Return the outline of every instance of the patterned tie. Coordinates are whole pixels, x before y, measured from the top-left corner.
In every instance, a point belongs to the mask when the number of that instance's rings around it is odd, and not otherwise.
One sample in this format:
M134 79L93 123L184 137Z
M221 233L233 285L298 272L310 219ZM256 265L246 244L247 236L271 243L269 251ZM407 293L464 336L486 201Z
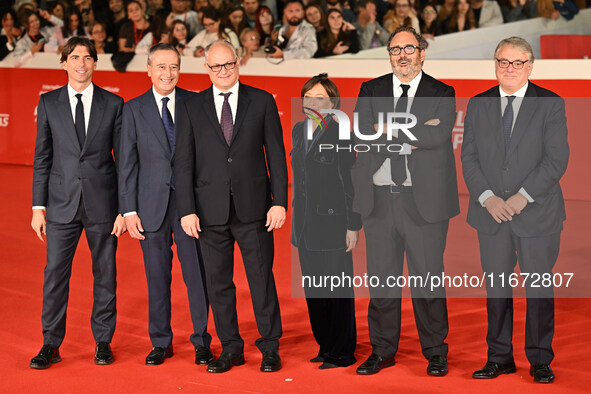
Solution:
M75 118L75 127L81 150L84 146L86 136L85 129L84 109L83 104L81 100L82 94L78 93L76 96L78 100L76 107Z
M167 136L171 153L174 149L174 140L175 142L174 133L174 123L170 112L167 106L169 99L168 97L162 97L162 119L163 123ZM170 183L171 189L175 190L174 181L174 175L172 175Z
M401 186L406 179L406 169L405 160L404 156L396 155L396 157L390 159L391 169L391 174L392 180L396 185ZM408 97L408 91L411 85L401 84L401 87L403 91L402 95L398 99L395 108L395 112L400 113L407 113ZM406 118L397 118L397 121L401 123L406 123Z
M513 124L514 114L512 104L516 96L507 96L508 102L502 117L503 122L504 138L505 152L508 152L511 137L511 133Z
M220 124L223 134L228 146L230 146L231 141L233 133L233 120L232 111L228 100L231 92L226 93L220 93L220 96L223 96L224 98L221 115Z

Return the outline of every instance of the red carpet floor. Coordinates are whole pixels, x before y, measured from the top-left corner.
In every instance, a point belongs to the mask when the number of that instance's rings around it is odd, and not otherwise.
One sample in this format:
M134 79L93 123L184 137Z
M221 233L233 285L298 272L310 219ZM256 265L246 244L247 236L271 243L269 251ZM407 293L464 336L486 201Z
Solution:
M552 385L534 384L528 373L529 366L524 354L524 300L515 300L514 349L518 372L489 381L475 381L470 374L486 362L485 334L486 330L485 299L449 299L449 375L443 378L428 377L425 372L426 362L421 355L410 300L403 300L403 328L396 365L373 376L357 376L353 367L321 371L307 361L318 352L310 330L305 300L291 298L289 226L276 232L275 274L279 292L284 331L280 349L284 367L277 373L259 373L260 354L253 343L258 336L241 261L236 265L240 327L245 343L246 364L219 375L206 373L205 368L193 364L194 351L188 339L190 332L188 305L178 262L174 263L173 290L173 322L175 355L161 366L149 367L143 364L150 347L147 328L147 292L139 243L126 235L121 239L118 254L118 325L112 345L117 362L109 366L94 366L93 361L94 344L90 329L90 316L92 297L90 254L84 238L73 263L66 339L60 349L63 361L46 370L28 369L29 362L42 345L40 317L45 249L30 228L32 167L0 165L0 177L4 186L0 191L0 340L3 350L0 355L0 392L83 392L96 393L139 392L417 392L425 393L471 392L590 392L591 370L591 299L558 299L556 303L556 332L554 346L556 357L552 365L557 377ZM589 227L591 220L591 202L569 201L559 263L568 262L584 268L591 258ZM479 265L476 233L466 225L465 212L451 221L445 265ZM357 365L370 354L367 324L367 299L358 299L357 304L358 339ZM213 351L217 356L221 351L219 341L214 336ZM460 205L465 209L467 201L464 196ZM214 334L213 319L209 329Z

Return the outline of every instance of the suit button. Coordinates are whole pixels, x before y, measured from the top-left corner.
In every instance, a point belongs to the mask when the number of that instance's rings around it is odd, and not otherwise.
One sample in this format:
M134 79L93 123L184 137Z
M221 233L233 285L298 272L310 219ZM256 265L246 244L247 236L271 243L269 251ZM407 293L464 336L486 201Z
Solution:
M233 162L232 161L232 158L228 158L227 161L229 163Z
M334 210L333 209L329 209L328 212L329 216L330 215L334 214Z
M323 155L320 159L321 162L325 162L326 160L326 159Z
M170 186L170 183L169 184L168 182L164 184L168 187Z

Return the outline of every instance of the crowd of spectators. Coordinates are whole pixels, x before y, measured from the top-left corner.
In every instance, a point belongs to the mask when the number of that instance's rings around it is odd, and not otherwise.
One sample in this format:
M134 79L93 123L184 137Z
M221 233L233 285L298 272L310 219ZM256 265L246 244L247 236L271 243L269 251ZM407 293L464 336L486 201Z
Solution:
M226 39L239 50L244 65L251 57L267 57L278 62L294 58L327 57L386 45L389 34L400 26L412 27L428 39L444 34L497 25L536 17L572 19L580 9L589 7L591 0L287 0L22 0L12 0L1 11L0 60L13 51L16 65L23 64L37 52L59 52L69 38L75 36L89 37L93 40L99 53L116 53L112 63L129 60L134 54L145 53L156 43L166 42L175 45L184 56L203 56L205 46L218 39Z

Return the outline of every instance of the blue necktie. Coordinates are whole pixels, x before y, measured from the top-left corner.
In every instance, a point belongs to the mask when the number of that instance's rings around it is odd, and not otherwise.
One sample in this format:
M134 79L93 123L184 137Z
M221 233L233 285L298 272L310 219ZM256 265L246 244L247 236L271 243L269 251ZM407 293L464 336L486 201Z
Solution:
M171 152L175 151L174 150L174 140L175 142L174 133L174 123L170 112L167 106L169 99L167 96L162 99L162 119L163 123L167 136ZM172 175L170 185L171 185L171 189L175 190L174 183L174 175Z
M233 120L232 111L228 100L231 92L226 93L220 93L224 98L221 115L220 124L223 134L228 146L230 146L231 141L233 133Z
M85 126L84 111L83 104L81 100L82 94L78 93L76 96L78 100L75 111L75 127L81 150L84 146L86 135L85 130Z
M402 186L403 183L406 179L406 169L405 160L404 156L400 155L394 155L397 157L390 159L392 181L398 186ZM397 100L395 108L395 112L400 113L406 113L408 104L408 91L411 85L404 84L400 84L403 91L402 95ZM406 124L406 118L399 118L396 120Z
M508 151L511 137L511 132L513 125L514 114L513 110L512 103L516 96L507 96L508 102L502 117L503 123L504 137L505 153L509 152Z

